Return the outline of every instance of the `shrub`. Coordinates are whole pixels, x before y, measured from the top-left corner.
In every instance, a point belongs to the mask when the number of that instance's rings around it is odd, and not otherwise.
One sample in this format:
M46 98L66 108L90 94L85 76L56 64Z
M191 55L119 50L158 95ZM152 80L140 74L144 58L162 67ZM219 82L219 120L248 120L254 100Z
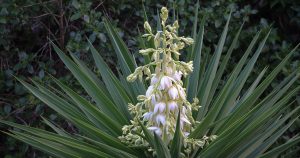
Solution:
M187 96L182 98L177 103L179 111L172 116L176 119L171 127L174 131L172 140L160 136L160 131L152 133L148 130L152 125L150 121L143 119L135 109L141 110L143 114L144 104L150 107L148 112L154 112L152 108L156 108L157 104L145 103L149 96L137 96L145 93L145 87L149 84L141 80L130 83L126 82L126 77L130 82L146 73L151 78L151 67L144 66L136 68L137 64L118 34L109 21L105 20L105 26L117 56L121 71L117 77L111 71L94 47L90 44L90 49L103 81L99 80L91 70L73 54L70 54L72 59L63 53L57 46L53 44L55 50L61 59L86 91L90 97L85 99L63 83L53 77L52 79L59 88L55 88L32 80L33 86L22 79L18 79L26 88L50 107L75 125L80 132L74 136L46 119L43 120L56 132L52 132L4 121L0 121L20 130L12 130L6 134L29 144L54 156L61 157L138 157L156 155L160 157L179 157L183 155L190 157L220 157L255 156L268 157L277 155L300 141L299 137L295 137L286 143L266 152L269 147L274 143L281 134L289 128L299 115L299 107L289 111L287 110L291 105L290 99L297 94L299 87L291 89L291 85L299 78L299 69L295 70L265 96L261 96L296 50L298 46L291 51L269 74L264 77L267 67L263 69L252 84L248 88L245 84L262 50L271 31L266 33L260 41L258 40L262 33L257 33L223 84L221 79L232 54L236 47L242 27L236 32L231 44L226 51L225 57L220 61L227 36L231 12L212 56L202 53L205 18L201 20L199 30L194 39L195 44L187 50L186 61L193 60L193 70L190 76L186 76L192 70L191 62L178 61L178 50L182 49L184 45L193 43L193 39L176 36L177 23L164 27L167 15L167 11L162 8L161 19L163 31L152 35L149 24L145 22L145 29L149 32L145 35L150 42L148 48L140 51L140 53L154 57L156 75L160 74L161 69L166 69L173 64L172 73L163 70L164 75L172 75L175 70L183 73L186 77L183 82L179 81L157 81L164 98L176 98L175 90L167 93L165 88L174 85L186 87ZM180 127L183 116L187 117L182 125L193 124L182 131ZM125 136L125 145L117 138L122 134L122 128ZM153 65L151 58L145 56L145 64ZM164 124L164 119L156 119L157 125ZM133 125L127 133L126 128L129 123ZM257 45L257 47L252 57L248 56ZM199 99L201 108L195 111ZM162 62L160 56L161 51L165 52ZM141 142L128 143L136 138ZM184 107L190 110L185 116ZM163 111L162 104L157 111ZM194 104L189 104L196 97ZM166 59L171 65L166 65ZM128 107L127 108L127 103L133 103ZM130 115L129 111L137 116ZM168 28L168 34L164 28ZM160 64L164 64L160 70ZM187 136L182 132L188 132ZM160 128L166 130L164 126Z

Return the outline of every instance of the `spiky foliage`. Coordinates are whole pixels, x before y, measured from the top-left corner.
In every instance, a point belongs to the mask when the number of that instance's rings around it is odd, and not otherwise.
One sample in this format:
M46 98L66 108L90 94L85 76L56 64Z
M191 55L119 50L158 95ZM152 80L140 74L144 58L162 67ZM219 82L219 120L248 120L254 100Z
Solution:
M149 131L141 121L134 125L142 127L143 133L139 135L151 146L139 146L123 144L118 138L122 133L122 127L129 124L133 118L128 109L128 103L138 104L137 96L146 93L145 83L138 81L129 84L125 78L134 72L137 64L122 40L109 21L104 20L106 29L115 50L122 72L117 77L109 68L94 47L90 43L90 49L101 77L102 81L90 70L86 67L84 63L71 53L69 57L53 44L54 49L65 64L85 90L92 100L85 99L63 83L53 77L53 81L58 85L57 89L34 81L30 84L22 80L18 79L27 89L46 104L72 123L78 128L79 133L75 135L68 133L43 117L44 122L52 128L53 132L48 131L1 120L0 122L13 127L19 130L10 130L7 134L33 146L56 157L153 157L153 149L156 157L274 157L300 141L299 137L293 138L286 143L268 151L267 150L293 123L299 115L299 105L291 111L287 111L293 101L290 100L299 90L299 86L294 89L290 89L291 85L299 78L299 69L292 73L266 95L262 96L263 92L269 87L273 80L296 50L297 46L286 56L276 68L266 75L267 67L263 69L255 81L248 87L244 86L268 38L269 32L259 42L260 32L255 35L248 48L244 51L243 56L229 75L224 74L228 62L237 44L242 27L237 32L223 59L221 57L226 39L230 19L230 15L212 57L202 53L205 18L201 21L197 34L197 24L195 20L194 39L195 43L188 52L186 61L193 60L194 71L183 81L183 86L187 88L187 100L191 102L193 98L198 98L201 108L197 111L193 111L193 119L198 123L188 136L189 140L192 141L206 136L217 135L215 140L203 146L184 146L182 135L179 130L180 119L177 119L175 132L171 144L166 144L160 136ZM225 83L221 83L221 77L226 75ZM150 61L149 57L145 56L147 65ZM185 156L181 154L183 150L187 150ZM253 50L255 50L253 55L249 57Z

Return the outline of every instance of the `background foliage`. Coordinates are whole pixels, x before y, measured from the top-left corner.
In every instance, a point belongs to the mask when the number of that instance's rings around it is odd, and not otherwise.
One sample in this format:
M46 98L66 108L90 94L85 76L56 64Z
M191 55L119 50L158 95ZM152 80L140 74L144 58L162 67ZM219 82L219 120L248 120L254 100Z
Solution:
M143 31L144 9L149 19L157 19L158 7L167 6L177 10L181 29L180 34L191 34L196 1L192 0L161 1L153 0L145 1L143 8L142 1L120 0L109 1L75 0L51 0L47 1L35 0L0 0L0 101L0 119L8 120L41 128L47 128L41 121L40 116L48 116L53 120L58 120L65 129L72 132L77 132L69 123L57 116L37 99L30 94L10 74L25 78L32 78L46 82L50 81L46 74L48 73L60 78L76 89L78 85L63 67L63 65L51 48L48 39L55 41L62 49L74 52L82 59L89 61L93 60L87 50L88 45L86 38L93 42L108 64L116 70L118 69L114 62L112 47L105 32L102 17L108 16L119 29L120 34L134 55L139 46L139 31ZM215 0L211 1L200 1L200 10L198 18L202 18L204 14L208 16L205 33L205 53L209 54L222 30L220 27L225 23L224 13L233 8L234 12L229 32L234 32L245 21L245 28L241 34L241 41L249 41L260 28L268 28L271 24L273 29L253 74L257 75L264 65L269 65L273 67L278 64L288 51L300 41L300 2L289 0L256 0L249 3L237 0ZM0 133L0 157L43 157L43 154L26 145ZM299 119L277 143L282 143L300 131L300 122ZM286 75L299 66L300 55L298 51L282 74ZM231 65L235 64L242 54L235 53ZM248 43L239 43L244 50ZM300 98L298 94L295 105L300 103ZM234 37L233 33L228 36L229 41ZM81 92L81 88L77 88L77 92ZM150 21L154 26L156 21ZM279 76L278 81L285 76ZM0 131L5 129L0 126Z

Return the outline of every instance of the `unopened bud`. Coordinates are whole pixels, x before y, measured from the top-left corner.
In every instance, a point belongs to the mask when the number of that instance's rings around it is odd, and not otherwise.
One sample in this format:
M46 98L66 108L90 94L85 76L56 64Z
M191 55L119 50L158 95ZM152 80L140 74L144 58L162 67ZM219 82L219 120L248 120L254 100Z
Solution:
M133 73L134 74L130 74L127 78L128 83L129 82L133 82L137 79L137 75Z
M143 55L148 55L150 53L155 51L156 50L152 48L148 48L148 49L139 50L139 53Z
M176 20L173 24L173 28L176 29L180 28L179 27L178 21Z
M151 76L151 72L149 68L144 68L144 74L150 77Z
M194 40L193 39L188 37L189 38L180 38L188 45L190 45L194 43Z
M168 9L166 7L162 7L160 17L161 15L161 17L163 24L165 23L168 17Z
M161 47L160 46L161 41L160 36L160 32L157 32L154 38L154 42L155 48Z
M153 32L152 31L151 27L147 21L144 23L144 27L148 32L149 33Z

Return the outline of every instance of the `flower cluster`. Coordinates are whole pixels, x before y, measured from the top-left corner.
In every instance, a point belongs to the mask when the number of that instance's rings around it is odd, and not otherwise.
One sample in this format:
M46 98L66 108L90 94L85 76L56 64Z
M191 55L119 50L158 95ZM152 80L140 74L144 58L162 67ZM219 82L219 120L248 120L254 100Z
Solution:
M147 76L146 80L150 80L150 85L147 90L145 95L140 95L137 97L140 102L135 105L129 104L129 111L135 116L130 125L123 126L123 133L124 135L119 138L125 143L137 145L148 145L140 136L134 134L137 133L143 133L138 123L139 121L143 121L148 129L161 137L163 141L167 144L173 139L175 133L177 120L179 119L180 123L180 131L185 140L184 143L187 149L197 146L198 147L203 147L206 142L198 139L188 139L188 136L193 128L195 122L192 116L192 110L198 110L198 99L195 98L193 103L188 102L186 98L186 93L183 87L182 77L186 76L193 71L193 66L192 61L187 63L182 61L178 61L180 53L179 52L187 45L193 44L193 39L184 37L180 37L176 34L179 27L177 20L171 25L166 25L166 21L168 17L168 10L164 7L163 7L160 14L161 18L162 31L158 31L154 35L148 22L145 22L144 27L147 33L142 36L149 41L154 41L154 48L149 48L138 51L143 55L147 55L150 56L152 60L149 64L138 67L134 72L127 77L128 82L133 82L138 78L142 81L143 75ZM150 72L152 68L154 68L154 73Z

